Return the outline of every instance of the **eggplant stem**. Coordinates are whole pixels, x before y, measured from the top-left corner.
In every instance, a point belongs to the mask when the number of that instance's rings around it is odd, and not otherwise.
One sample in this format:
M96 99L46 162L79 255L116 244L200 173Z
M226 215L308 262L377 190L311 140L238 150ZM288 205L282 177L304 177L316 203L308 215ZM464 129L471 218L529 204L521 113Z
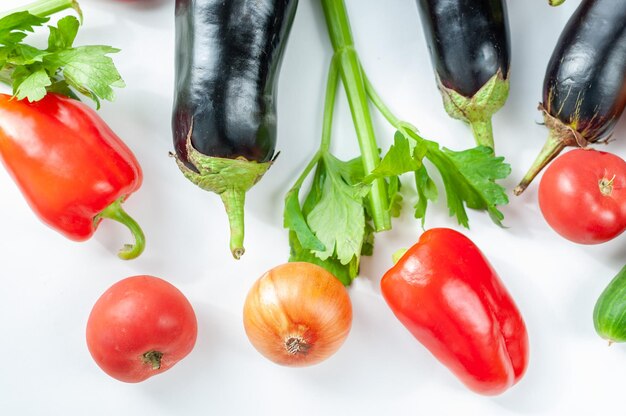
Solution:
M515 189L513 191L514 195L519 196L529 185L539 172L563 150L566 146L562 139L555 131L551 129L548 138L541 151L526 174Z
M483 120L476 120L469 123L471 128L477 145L489 147L495 151L492 125L491 118L488 118Z
M222 200L226 210L229 221L230 229L230 249L234 258L238 260L242 257L245 252L243 245L244 241L244 214L245 192L232 188L220 194Z

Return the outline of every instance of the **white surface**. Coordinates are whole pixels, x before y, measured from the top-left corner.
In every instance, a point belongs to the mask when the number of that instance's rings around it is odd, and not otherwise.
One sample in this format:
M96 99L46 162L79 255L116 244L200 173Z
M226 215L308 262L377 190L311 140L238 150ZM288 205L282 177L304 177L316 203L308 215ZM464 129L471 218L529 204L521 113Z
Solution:
M121 226L105 221L91 241L74 244L43 225L29 209L5 170L0 170L0 265L0 414L5 415L403 415L416 414L511 415L620 414L623 404L623 370L626 366L626 349L619 344L610 348L594 332L591 316L598 295L626 260L623 249L626 235L602 246L580 247L557 237L545 224L536 205L536 184L503 209L508 230L495 227L484 213L470 213L472 230L466 233L486 253L516 300L526 320L531 344L529 371L519 384L499 397L487 398L469 392L408 333L386 307L378 288L379 279L390 266L390 256L397 248L412 245L421 231L409 208L416 195L407 176L406 209L392 231L378 236L375 255L363 261L362 274L349 289L354 309L353 329L345 345L329 360L313 368L293 369L276 366L258 354L248 342L242 327L242 303L253 281L266 270L288 259L287 233L282 227L282 200L286 190L319 145L324 84L331 53L318 1L302 0L283 64L279 92L279 147L282 155L266 177L248 194L246 253L239 263L229 258L227 221L219 199L186 182L171 158L170 113L173 78L173 0L129 3L110 0L82 0L85 19L77 44L104 43L123 49L115 58L127 84L114 103L105 103L100 114L136 153L146 175L143 187L126 202L126 209L141 223L149 241L143 257L129 263L116 259L115 252L130 237ZM124 384L105 375L91 359L84 341L85 324L94 301L114 282L136 274L153 274L169 280L186 294L196 309L200 331L194 352L171 370L138 385ZM453 148L466 148L473 142L468 128L444 114L413 0L347 0L357 47L368 74L394 112L417 125L423 134ZM511 93L506 107L494 117L497 150L512 164L513 174L504 184L511 190L535 156L547 135L537 111L545 66L560 31L577 2L571 0L558 9L549 8L544 0L509 1L513 56ZM342 95L337 111L334 147L340 157L356 156L357 147L347 107ZM442 201L429 209L427 226L457 227ZM388 148L393 132L378 115L375 120L381 147ZM609 149L624 157L626 125L622 122ZM24 1L2 0L2 7L10 8Z

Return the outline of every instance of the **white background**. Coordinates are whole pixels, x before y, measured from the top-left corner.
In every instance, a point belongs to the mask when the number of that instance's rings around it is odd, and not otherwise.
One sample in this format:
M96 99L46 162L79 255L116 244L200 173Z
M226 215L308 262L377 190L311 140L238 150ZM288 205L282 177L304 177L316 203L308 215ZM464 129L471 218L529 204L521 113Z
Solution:
M591 313L598 295L626 260L623 249L626 234L602 246L584 247L562 240L544 223L536 202L536 182L522 197L511 197L511 204L503 208L507 230L496 227L484 213L471 212L470 238L484 251L513 295L526 320L531 344L530 368L520 383L497 398L482 397L467 390L408 333L387 308L379 292L379 279L391 265L391 253L416 241L421 230L409 207L416 200L410 177L405 177L405 212L391 231L378 236L374 257L363 261L362 274L349 289L355 313L351 334L339 352L318 366L302 369L280 368L259 355L248 342L242 326L242 305L250 285L266 270L288 259L287 233L282 227L282 200L287 189L317 148L320 135L324 84L331 53L318 0L301 0L282 69L279 92L279 160L247 197L246 255L238 263L229 256L227 221L219 197L201 191L183 178L171 157L170 115L173 79L173 0L146 1L82 0L85 21L76 44L109 44L123 49L115 58L127 84L114 103L104 103L100 114L134 151L144 170L144 186L126 202L126 210L140 222L148 238L147 251L138 259L127 263L116 258L116 251L129 237L124 227L104 221L92 240L84 243L70 242L38 221L3 168L0 172L0 415L390 415L436 414L507 415L608 414L622 410L626 347L617 344L610 348L594 332ZM172 369L141 384L123 384L104 374L90 358L84 338L86 320L95 300L113 283L136 274L151 274L167 279L183 291L194 306L199 323L198 341L192 353ZM469 128L445 115L435 83L414 0L347 0L357 47L367 73L391 108L401 117L415 123L424 135L457 150L473 144ZM550 8L544 0L508 1L513 50L510 99L493 120L498 152L512 164L513 174L503 184L511 190L540 149L546 135L538 110L544 71L558 34L578 2L570 0L560 8ZM338 105L333 148L340 157L354 157L358 150L343 93ZM442 201L429 209L427 227L444 226L458 228ZM622 121L608 149L624 157L626 126ZM375 116L380 147L388 148L393 132L381 117ZM15 7L24 1L2 0L2 7Z

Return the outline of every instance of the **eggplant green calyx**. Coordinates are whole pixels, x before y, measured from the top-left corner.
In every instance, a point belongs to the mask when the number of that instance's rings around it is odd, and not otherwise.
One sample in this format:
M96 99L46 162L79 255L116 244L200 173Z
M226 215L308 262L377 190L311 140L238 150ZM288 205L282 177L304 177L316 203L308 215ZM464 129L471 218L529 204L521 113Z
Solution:
M444 107L449 115L454 118L461 120L467 123L471 126L477 145L482 146L486 146L494 149L494 142L492 129L491 118L497 111L503 107L508 97L510 85L508 75L505 77L501 70L499 70L471 97L467 97L450 88L443 85L439 78L437 82L443 98Z
M229 219L230 229L230 248L234 259L240 259L245 251L243 244L244 240L244 213L245 193L257 183L271 166L273 161L259 163L242 158L231 159L207 156L196 150L191 143L191 134L187 140L187 154L189 162L194 166L195 170L188 167L178 157L175 161L186 178L204 190L218 194L222 199Z

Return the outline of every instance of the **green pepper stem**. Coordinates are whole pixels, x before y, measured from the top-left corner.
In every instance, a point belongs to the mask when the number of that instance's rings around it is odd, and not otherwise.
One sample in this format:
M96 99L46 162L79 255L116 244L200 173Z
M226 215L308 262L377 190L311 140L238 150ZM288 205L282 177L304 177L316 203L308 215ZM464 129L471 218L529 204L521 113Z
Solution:
M339 65L340 73L349 103L362 157L365 174L371 173L380 163L379 151L375 136L364 85L364 79L360 62L355 50L346 8L343 0L322 0L322 4L330 38ZM383 231L391 228L391 217L387 210L388 200L385 184L382 179L377 179L372 183L372 187L368 197L371 205L372 217L376 231Z
M469 122L471 128L475 139L476 144L480 146L485 146L495 150L491 118L475 120Z
M245 252L243 244L244 240L244 214L245 192L234 188L230 188L222 193L220 195L226 210L229 221L230 229L230 249L234 258L238 260L242 257Z
M70 8L74 9L82 21L82 12L77 1L75 0L41 0L4 12L0 13L0 19L14 13L26 11L33 15L41 17L47 17L56 13Z
M96 216L96 220L102 218L110 219L118 222L128 227L135 239L135 244L125 244L122 249L118 252L118 256L122 259L129 260L136 258L145 250L145 237L141 228L135 220L124 211L121 205L123 198L120 198L105 208L101 213Z
M566 146L555 130L551 129L546 143L526 174L518 185L513 191L514 195L520 195L528 186L541 170L563 150Z
M394 252L392 256L392 260L394 264L398 263L399 260L405 255L408 250L409 249L403 248L401 248Z

